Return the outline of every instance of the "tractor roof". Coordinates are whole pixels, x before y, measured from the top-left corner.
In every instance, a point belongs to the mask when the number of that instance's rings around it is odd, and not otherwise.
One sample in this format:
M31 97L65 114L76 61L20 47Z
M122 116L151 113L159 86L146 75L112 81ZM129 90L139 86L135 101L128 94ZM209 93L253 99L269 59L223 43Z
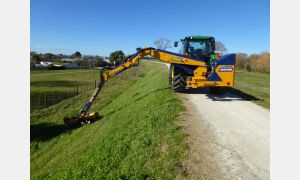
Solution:
M211 36L188 36L184 38L188 39L210 39L214 37Z

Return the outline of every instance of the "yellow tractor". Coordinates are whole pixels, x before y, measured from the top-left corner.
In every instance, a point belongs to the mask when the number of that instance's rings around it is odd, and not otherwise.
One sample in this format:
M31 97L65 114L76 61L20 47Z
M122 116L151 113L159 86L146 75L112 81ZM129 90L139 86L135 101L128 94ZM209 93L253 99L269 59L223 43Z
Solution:
M98 85L89 101L81 108L75 117L65 117L64 120L65 124L70 127L78 126L82 124L91 123L100 118L100 115L96 112L88 114L88 110L89 110L96 97L101 90L105 82L111 77L123 71L136 65L140 59L146 56L151 56L165 63L170 63L169 74L169 80L171 89L177 92L183 92L187 89L191 88L208 87L213 91L218 91L222 88L226 87L230 87L234 85L234 78L236 55L234 54L227 54L223 56L219 53L215 53L215 38L208 36L188 36L180 41L182 44L182 53L180 54L153 48L137 48L137 52L125 59L125 61L116 67L106 67L100 70L100 79ZM175 47L179 46L177 41L174 44Z

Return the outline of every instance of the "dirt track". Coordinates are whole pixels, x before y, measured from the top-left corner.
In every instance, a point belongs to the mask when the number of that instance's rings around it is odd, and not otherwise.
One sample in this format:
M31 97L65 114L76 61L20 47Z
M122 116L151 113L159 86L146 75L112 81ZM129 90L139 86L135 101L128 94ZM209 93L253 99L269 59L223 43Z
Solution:
M189 134L188 142L190 149L183 164L184 172L181 173L184 176L188 175L191 179L252 179L270 179L269 170L270 153L269 148L269 110L261 107L234 94L227 92L222 95L211 95L206 88L198 90L189 89L187 93L179 93L178 95L186 107L186 111L182 115L182 124L185 128L187 134ZM161 63L166 65L169 69L169 64Z
M187 94L179 94L187 109L182 115L184 120L183 125L190 135L189 140L190 150L183 165L187 174L194 179L269 179L269 111L251 102L244 100L236 95L227 92L221 96L210 95L206 89L200 90L192 90Z

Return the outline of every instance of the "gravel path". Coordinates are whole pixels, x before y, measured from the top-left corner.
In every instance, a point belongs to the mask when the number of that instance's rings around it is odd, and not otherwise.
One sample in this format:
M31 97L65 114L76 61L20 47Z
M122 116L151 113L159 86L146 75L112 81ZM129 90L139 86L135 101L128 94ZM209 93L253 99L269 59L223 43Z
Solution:
M205 87L201 89L191 89L186 93L177 93L187 110L182 115L182 124L185 129L187 134L189 134L188 141L190 148L186 158L183 163L184 173L193 179L239 179L243 180L247 179L270 179L269 170L270 157L269 144L269 118L270 114L268 110L242 98L237 95L227 92L222 95L211 95ZM169 64L161 63L166 65L169 69Z
M191 175L197 177L206 177L210 179L269 179L269 111L249 101L243 100L238 96L227 92L220 96L212 95L205 89L200 90L190 90L188 94L179 94L187 109L183 116L186 125L187 131L190 131L190 139L194 140L189 142L191 149L186 165L187 171L190 169ZM206 163L208 167L203 173L203 167ZM213 176L216 171L220 172L217 176ZM216 163L210 166L209 163ZM200 158L198 154L202 154ZM206 160L209 156L209 161Z

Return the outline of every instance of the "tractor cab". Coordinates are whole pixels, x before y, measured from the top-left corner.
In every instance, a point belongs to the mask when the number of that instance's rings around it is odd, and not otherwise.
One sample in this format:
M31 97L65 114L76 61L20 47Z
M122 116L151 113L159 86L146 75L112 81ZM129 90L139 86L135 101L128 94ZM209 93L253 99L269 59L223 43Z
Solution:
M185 56L199 59L204 60L207 65L210 65L212 60L216 59L215 48L215 40L213 37L205 36L188 36L183 39L181 39L182 45L182 51L181 53ZM176 47L178 46L178 42L176 41L174 44L175 48Z

